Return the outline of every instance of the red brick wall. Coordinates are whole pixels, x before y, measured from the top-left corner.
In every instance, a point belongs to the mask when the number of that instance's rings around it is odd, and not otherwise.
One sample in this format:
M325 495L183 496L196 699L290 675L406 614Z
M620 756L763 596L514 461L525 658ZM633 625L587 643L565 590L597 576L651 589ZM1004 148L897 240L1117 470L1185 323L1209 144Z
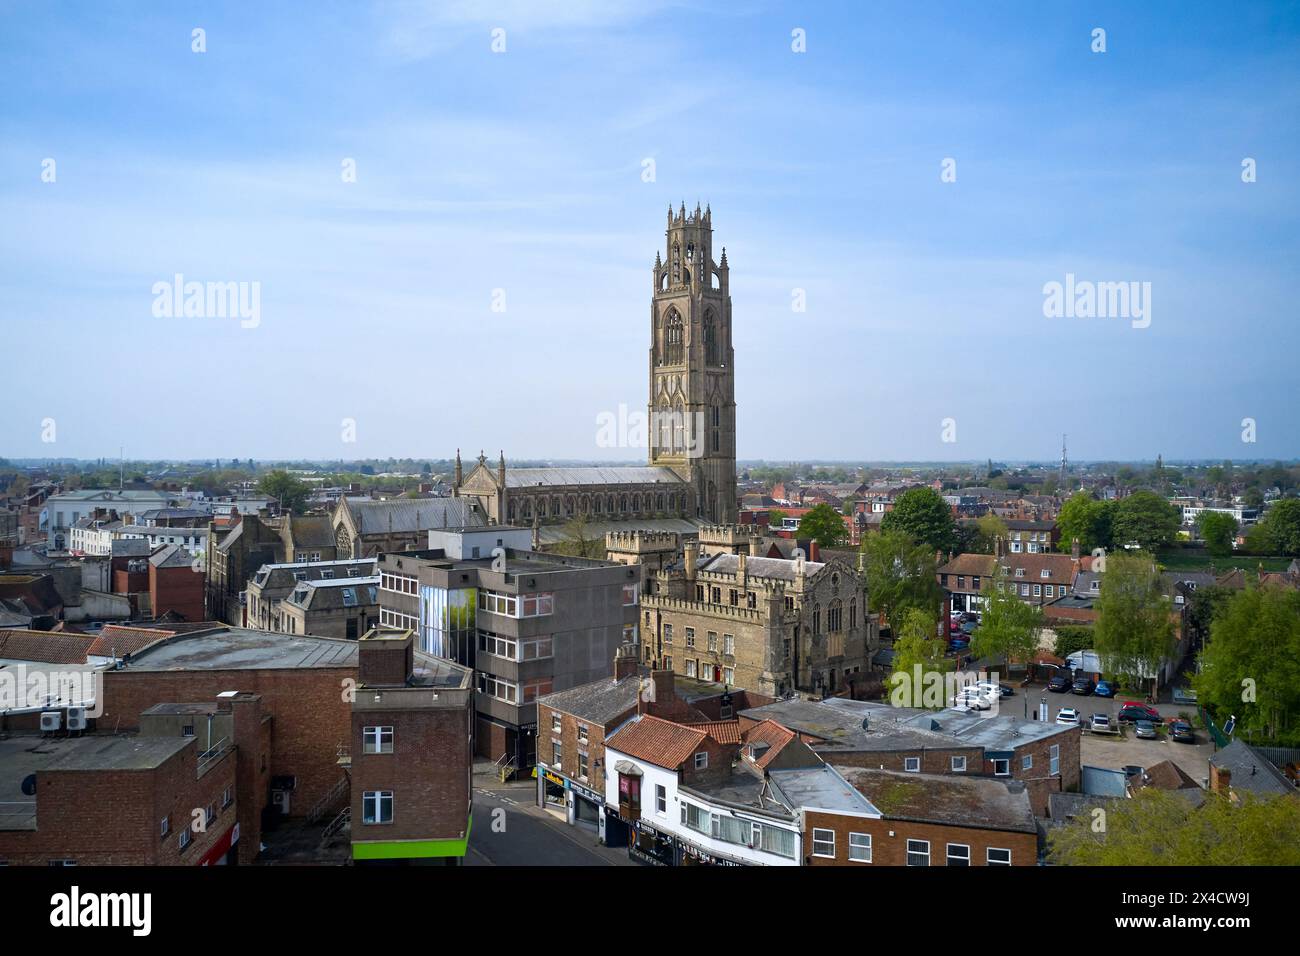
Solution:
M150 565L148 579L154 617L160 617L168 611L174 611L182 616L185 621L202 621L205 617L204 600L206 575L188 567L160 568Z
M350 702L344 699L343 680L356 680L356 668L263 669L159 672L123 670L105 672L105 713L96 721L99 732L138 729L140 712L158 703L211 701L222 691L245 691L262 695L262 711L272 717L268 776L296 775L298 784L291 800L291 816L304 815L343 775L337 763L339 746L351 738Z
M930 866L946 866L947 843L965 844L970 847L970 866L987 866L987 849L991 847L1010 849L1012 866L1036 866L1037 854L1037 836L1033 833L1009 832L885 819L869 819L810 811L805 814L804 854L806 863L815 866L902 866L907 864L907 839L929 840L930 844ZM849 860L849 834L853 831L871 833L872 859L870 864ZM835 859L813 856L813 828L835 830Z

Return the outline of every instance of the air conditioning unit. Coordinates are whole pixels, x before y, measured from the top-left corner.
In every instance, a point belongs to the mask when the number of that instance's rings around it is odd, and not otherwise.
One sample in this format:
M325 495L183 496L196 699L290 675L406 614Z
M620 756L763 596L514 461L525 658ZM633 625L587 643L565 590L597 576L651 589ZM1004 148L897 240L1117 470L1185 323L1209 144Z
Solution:
M87 725L86 708L82 706L72 706L67 709L67 729L72 731L85 730Z
M42 732L48 732L57 731L61 728L62 720L62 713L59 711L46 711L41 713L40 720L40 727Z

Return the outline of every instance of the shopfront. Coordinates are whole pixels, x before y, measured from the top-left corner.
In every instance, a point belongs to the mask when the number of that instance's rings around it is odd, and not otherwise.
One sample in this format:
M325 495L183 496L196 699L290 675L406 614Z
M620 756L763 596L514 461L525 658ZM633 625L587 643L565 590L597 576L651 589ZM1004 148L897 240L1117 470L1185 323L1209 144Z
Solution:
M680 854L680 847L676 837L658 830L641 821L631 823L633 840L629 843L629 857L646 865L665 866L678 866Z
M561 776L549 770L544 770L539 776L539 805L546 809L564 811L567 820L568 814L567 780Z

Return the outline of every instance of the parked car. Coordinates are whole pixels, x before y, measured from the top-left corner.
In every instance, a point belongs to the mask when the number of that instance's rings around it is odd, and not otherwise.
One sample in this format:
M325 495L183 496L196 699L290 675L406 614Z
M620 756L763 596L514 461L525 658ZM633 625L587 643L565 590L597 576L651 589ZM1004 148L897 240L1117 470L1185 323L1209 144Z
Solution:
M978 622L979 618L977 613L972 612L964 612L961 616L962 622Z
M1111 683L1105 680L1099 680L1096 684L1093 692L1095 696L1110 698L1114 697L1115 693L1115 688Z
M1074 694L1086 696L1092 693L1095 685L1091 678L1086 676L1081 676L1073 681L1072 690Z
M1108 715L1100 713L1094 713L1091 718L1090 723L1090 728L1092 732L1097 732L1106 733L1113 732L1115 728L1112 725Z
M1000 683L997 685L1000 698L1007 698L1015 696L1015 689L1009 685L1004 683Z
M961 626L961 630L968 635L972 634L978 628L978 623L972 620L964 622Z
M1175 720L1168 725L1169 732L1171 740L1178 742L1192 743L1196 742L1195 732L1188 722L1181 720Z
M992 706L988 699L977 690L969 687L960 692L954 697L953 704L955 708L971 710L987 710Z
M1157 739L1158 735L1155 723L1149 720L1139 719L1134 722L1135 733L1138 738L1145 739Z
M1143 720L1154 722L1161 722L1162 718L1158 711L1149 705L1133 702L1124 702L1117 713L1117 720L1122 723Z
M1048 683L1048 690L1054 692L1065 692L1070 690L1073 682L1069 671L1059 671L1051 677Z
M1079 712L1074 708L1063 708L1058 711L1055 721L1058 724L1074 726L1079 726Z

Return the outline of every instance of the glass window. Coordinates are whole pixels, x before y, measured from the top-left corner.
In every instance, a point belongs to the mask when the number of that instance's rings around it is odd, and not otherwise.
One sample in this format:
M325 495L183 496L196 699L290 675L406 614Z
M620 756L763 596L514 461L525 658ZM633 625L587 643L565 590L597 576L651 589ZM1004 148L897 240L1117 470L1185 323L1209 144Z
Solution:
M988 848L987 853L987 865L992 866L1011 866L1011 851L1008 849L996 848Z
M363 795L363 824L382 824L393 823L393 791L366 791Z
M662 785L656 785L656 812L661 815L666 815L667 802L666 795L666 788Z
M699 752L694 754L694 768L698 770L707 768L708 764L708 752Z
M947 844L947 866L970 866L970 845L952 844Z
M368 726L363 728L363 754L388 754L393 752L393 734L394 728L390 726Z
M920 772L921 766L920 767L921 762L919 757L905 757L905 772Z
M955 773L966 772L966 756L953 756L951 759L951 771Z
M929 866L930 845L929 841L908 839L907 844L907 866Z
M835 834L834 830L829 829L813 828L813 856L835 858Z
M870 863L872 858L872 849L871 834L866 833L850 832L849 837L849 859L853 861Z

